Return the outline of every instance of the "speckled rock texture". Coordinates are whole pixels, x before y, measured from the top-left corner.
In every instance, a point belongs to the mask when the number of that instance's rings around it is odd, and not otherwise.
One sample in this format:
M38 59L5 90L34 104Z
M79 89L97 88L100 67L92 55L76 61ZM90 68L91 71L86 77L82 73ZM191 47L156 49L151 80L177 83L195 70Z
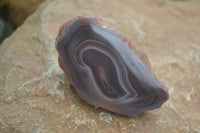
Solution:
M200 129L200 65L200 0L186 1L167 1L161 5L154 0L145 1L137 0L117 0L113 1L99 0L48 0L40 6L36 12L26 20L24 24L20 27L7 39L3 43L0 47L0 132L5 133L16 132L14 133L40 132L44 133L55 132L65 133L66 132L75 132L88 133L92 132L107 133L148 133L192 133L199 133ZM73 17L80 15L92 15L102 18L108 24L125 34L137 48L147 53L151 63L153 71L168 88L170 97L168 101L159 109L144 113L135 118L130 118L112 113L102 109L89 105L80 99L73 88L70 86L69 81L58 65L57 60L58 55L55 46L55 40L60 26L65 22Z

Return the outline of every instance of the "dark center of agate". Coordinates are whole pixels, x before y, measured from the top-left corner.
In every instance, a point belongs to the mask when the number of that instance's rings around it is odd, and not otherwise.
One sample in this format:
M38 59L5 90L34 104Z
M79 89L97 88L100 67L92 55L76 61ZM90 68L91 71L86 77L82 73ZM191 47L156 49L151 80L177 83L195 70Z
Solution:
M119 98L126 95L126 92L121 85L120 82L119 76L116 69L115 65L112 60L112 59L107 56L103 53L100 52L96 50L92 50L88 49L90 50L85 51L83 55L83 60L88 66L91 70L96 82L97 83L99 88L101 88L101 92L106 96L112 98Z

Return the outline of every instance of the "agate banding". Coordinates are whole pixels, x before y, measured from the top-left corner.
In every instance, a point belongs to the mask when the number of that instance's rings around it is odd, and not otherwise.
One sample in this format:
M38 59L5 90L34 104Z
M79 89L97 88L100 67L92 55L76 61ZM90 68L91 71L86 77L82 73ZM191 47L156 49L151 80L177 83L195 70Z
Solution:
M150 67L148 60L145 54L134 48L130 42L120 33L112 28L105 26L101 20L94 17L76 17L62 26L56 41L56 48L59 54L59 62L60 66L69 78L71 83L74 87L81 98L85 100L87 103L101 107L110 111L129 116L135 116L143 112L160 107L168 98L168 94L165 88L155 77L152 73Z

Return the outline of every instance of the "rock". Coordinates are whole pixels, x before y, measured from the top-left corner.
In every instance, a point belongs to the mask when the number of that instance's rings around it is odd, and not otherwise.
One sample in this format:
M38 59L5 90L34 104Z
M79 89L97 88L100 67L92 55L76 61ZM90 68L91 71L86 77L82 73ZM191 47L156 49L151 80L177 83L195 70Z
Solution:
M89 0L84 1L80 0L48 0L37 11L26 20L24 24L15 31L12 36L5 40L0 47L0 132L7 132L105 132L136 132L141 133L146 132L150 133L161 132L175 132L196 133L200 132L200 116L199 112L200 108L200 45L200 32L199 28L200 20L199 14L200 10L200 1L189 1L185 4L176 5L178 3L167 2L161 7L154 1L146 1L118 0L114 1L98 0L93 1ZM93 15L101 18L113 27L125 34L137 48L147 53L151 63L153 71L169 89L170 99L159 109L144 113L135 118L130 118L109 112L100 108L96 108L87 104L78 97L74 89L70 86L69 81L58 65L57 60L58 55L55 49L55 41L60 25L73 17L79 15Z
M22 0L8 0L9 5L8 5L10 10L9 11L11 21L16 25L14 26L18 26L21 25L28 16L33 13L44 0L24 0L26 1Z

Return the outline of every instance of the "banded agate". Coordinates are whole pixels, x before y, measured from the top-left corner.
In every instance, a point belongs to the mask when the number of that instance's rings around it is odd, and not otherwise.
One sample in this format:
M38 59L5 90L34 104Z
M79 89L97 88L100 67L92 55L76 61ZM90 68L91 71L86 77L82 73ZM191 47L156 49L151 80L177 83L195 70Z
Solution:
M69 78L71 83L76 90L80 97L90 104L98 106L113 112L132 117L146 111L160 107L168 98L168 94L165 88L154 76L151 71L149 62L145 54L136 49L121 33L105 25L101 20L94 17L87 16L85 17L77 17L69 21L60 28L59 34L56 40L56 48L59 54L58 58L60 66Z

